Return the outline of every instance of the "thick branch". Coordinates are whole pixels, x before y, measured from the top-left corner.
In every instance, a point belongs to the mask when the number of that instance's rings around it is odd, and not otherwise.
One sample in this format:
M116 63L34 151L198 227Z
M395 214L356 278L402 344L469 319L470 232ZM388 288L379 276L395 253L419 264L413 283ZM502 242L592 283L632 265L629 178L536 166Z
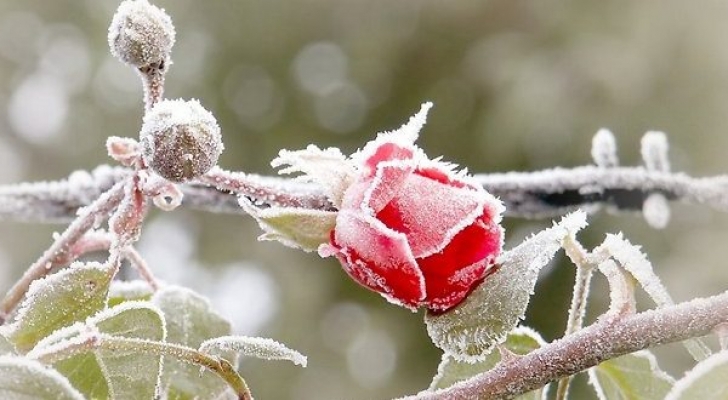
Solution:
M559 168L535 172L484 174L476 175L476 179L490 192L505 202L507 216L523 218L541 218L562 215L579 208L593 212L604 206L614 210L640 211L646 198L653 193L661 193L669 200L705 205L721 211L728 211L728 176L693 178L684 174L655 171L649 171L641 167L629 168L625 167L605 168L593 166L585 166L569 169ZM90 173L76 172L68 179L62 181L0 186L0 218L31 222L67 222L75 218L77 209L88 204L128 173L127 169L102 166ZM226 185L223 173L207 176L204 183L181 185L184 196L183 205L211 212L241 214L245 212L238 205L236 195L242 194L260 203L273 205L270 195L273 191L286 200L297 199L303 207L326 208L332 207L320 189L315 185L284 178L259 176L250 174L244 174L250 185ZM225 191L206 186L212 184L222 187Z
M499 365L491 370L454 386L434 392L424 392L400 400L471 399L505 399L539 388L552 381L583 371L606 360L658 345L706 335L717 326L728 322L728 291L720 295L698 299L659 309L648 311L622 318L606 318L586 328L543 347L527 355Z

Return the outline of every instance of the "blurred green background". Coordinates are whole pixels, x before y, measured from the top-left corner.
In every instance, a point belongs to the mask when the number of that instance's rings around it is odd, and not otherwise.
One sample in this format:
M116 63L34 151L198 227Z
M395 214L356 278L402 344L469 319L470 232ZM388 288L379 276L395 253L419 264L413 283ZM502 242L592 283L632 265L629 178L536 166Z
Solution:
M645 1L641 2L517 1L266 0L156 1L172 15L178 34L166 88L167 97L197 98L219 118L226 146L220 164L225 168L272 175L269 163L281 148L298 149L312 143L353 152L379 131L398 127L428 99L436 103L419 143L432 157L440 155L477 173L589 164L590 139L599 127L609 127L616 135L623 165L639 164L639 137L650 128L668 132L674 169L701 176L727 171L728 81L728 2ZM439 361L439 351L430 344L420 315L393 306L351 282L334 260L255 240L260 231L251 218L180 210L170 213L153 212L138 248L165 281L186 285L208 295L239 333L272 337L310 356L306 370L284 363L244 360L242 370L258 399L384 399L416 392L427 387ZM135 73L109 55L105 33L118 2L105 0L0 0L0 184L60 179L75 171L110 162L103 149L106 136L137 136L142 113L141 88ZM638 216L598 214L581 237L586 244L597 245L605 232L624 231L630 240L643 245L664 281L678 300L724 291L728 268L724 268L727 216L704 208L676 205L669 228L655 232ZM552 341L563 331L574 270L561 259L543 272L525 322ZM0 226L0 286L3 290L49 245L51 232L63 227L3 222ZM662 365L676 377L691 364L679 345L657 350ZM551 223L506 219L507 247ZM597 278L589 313L594 317L606 308L606 284Z

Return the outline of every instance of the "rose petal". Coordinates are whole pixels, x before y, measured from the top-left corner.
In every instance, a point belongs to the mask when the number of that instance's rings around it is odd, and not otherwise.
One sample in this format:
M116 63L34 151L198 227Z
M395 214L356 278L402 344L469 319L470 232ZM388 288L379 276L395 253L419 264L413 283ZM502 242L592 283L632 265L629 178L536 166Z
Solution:
M491 210L486 210L482 216L473 224L460 231L444 249L443 251L422 259L417 259L422 273L425 277L428 309L443 311L457 305L469 292L476 282L484 277L488 268L494 261L502 246L503 232L501 227L491 219Z
M405 236L388 228L372 217L359 213L343 210L339 212L331 246L339 250L335 254L349 275L364 286L388 296L407 306L416 307L425 297L425 286L423 277L408 246ZM324 247L320 254L330 254L332 249Z
M380 163L396 160L408 160L412 159L415 153L416 149L414 145L408 144L397 143L389 141L372 141L365 147L364 152L371 153L371 155L365 158L362 162L362 166L364 169L364 177L371 177L376 174Z
M415 173L409 176L396 197L389 202L377 215L377 219L381 220L385 225L396 231L406 234L413 255L417 258L424 257L441 250L447 245L455 234L478 218L483 208L483 196L476 191L468 188L461 188L445 185L437 181L424 177Z
M362 209L372 214L379 212L383 208L396 196L400 193L406 181L415 168L413 163L405 161L392 161L380 163L377 167L377 171L361 201Z

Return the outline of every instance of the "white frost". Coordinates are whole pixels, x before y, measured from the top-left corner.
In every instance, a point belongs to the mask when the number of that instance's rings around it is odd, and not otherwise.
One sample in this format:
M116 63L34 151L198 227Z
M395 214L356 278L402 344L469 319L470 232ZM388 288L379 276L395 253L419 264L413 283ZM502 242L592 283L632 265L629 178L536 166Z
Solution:
M669 147L667 137L663 132L655 131L649 131L641 138L641 154L644 162L647 169L653 171L668 172L670 169L670 165L668 157L668 151Z
M218 353L228 351L232 351L237 352L244 356L250 356L267 360L288 360L299 366L306 367L307 363L307 357L296 351L291 349L280 343L267 338L240 336L225 336L211 339L203 342L200 346L199 351L205 353Z
M594 136L592 140L591 155L596 165L604 168L617 167L619 163L617 153L616 141L612 132L606 129L600 129Z

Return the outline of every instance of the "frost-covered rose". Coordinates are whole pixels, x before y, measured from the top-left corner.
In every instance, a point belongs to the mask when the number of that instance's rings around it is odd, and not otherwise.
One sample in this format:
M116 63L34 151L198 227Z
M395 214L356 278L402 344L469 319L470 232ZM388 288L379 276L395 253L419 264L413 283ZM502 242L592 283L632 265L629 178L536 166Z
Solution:
M273 166L288 165L281 173L304 172L303 178L320 184L337 211L326 211L287 207L258 208L242 197L241 204L257 220L266 232L261 238L275 240L310 251L318 249L320 256L337 256L347 274L362 285L381 294L389 300L414 310L422 306L436 312L446 311L459 304L486 276L502 248L503 232L500 224L503 205L464 172L455 172L452 164L430 159L414 144L422 127L431 104L427 102L417 114L398 130L382 133L360 151L347 159L338 149L321 150L314 146L298 151L281 151Z
M434 311L445 311L455 306L484 278L502 247L503 230L500 225L502 204L464 173L454 173L452 166L441 161L428 159L414 144L421 122L411 123L399 130L382 134L352 157L357 173L354 183L345 190L330 242L321 246L318 252L323 256L335 255L351 277L364 286L380 293L391 301L413 309L422 306Z

